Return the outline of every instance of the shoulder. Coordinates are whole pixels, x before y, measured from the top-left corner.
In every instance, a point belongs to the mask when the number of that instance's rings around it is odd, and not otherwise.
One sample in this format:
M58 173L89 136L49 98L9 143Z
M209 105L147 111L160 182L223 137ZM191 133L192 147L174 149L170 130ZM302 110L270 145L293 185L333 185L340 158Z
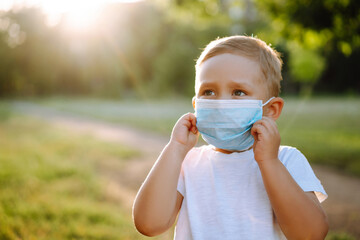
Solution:
M296 161L307 161L306 157L300 152L297 148L289 146L280 146L279 149L279 153L278 155L281 162L285 165L287 165L291 160L291 162Z
M186 165L194 165L194 163L198 163L201 162L202 159L207 158L209 157L212 151L211 146L207 145L202 145L204 146L195 147L190 150L187 154L183 162L183 166Z
M308 160L303 153L296 148L295 147L287 146L280 146L278 155L279 159L284 165L284 166L288 168L288 170L292 168L295 169L307 167L305 168L311 168Z
M279 148L279 155L295 154L302 153L296 148L291 146L281 145Z
M195 147L191 149L188 153L186 157L196 155L203 154L207 154L211 152L212 150L211 146L209 145L203 145L201 146Z
M308 161L304 155L297 149L293 147L287 146L281 146L279 150L279 159L287 169L293 177L297 177L300 178L304 177L309 174L313 174L312 168L311 167Z

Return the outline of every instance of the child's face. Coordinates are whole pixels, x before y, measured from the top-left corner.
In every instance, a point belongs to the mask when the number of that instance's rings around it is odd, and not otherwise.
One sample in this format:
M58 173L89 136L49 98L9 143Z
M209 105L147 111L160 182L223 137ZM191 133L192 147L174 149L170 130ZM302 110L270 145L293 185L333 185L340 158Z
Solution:
M197 69L196 88L196 97L204 99L256 99L265 101L269 99L266 83L265 85L262 79L263 76L259 64L251 59L237 55L225 53L210 58L203 62Z

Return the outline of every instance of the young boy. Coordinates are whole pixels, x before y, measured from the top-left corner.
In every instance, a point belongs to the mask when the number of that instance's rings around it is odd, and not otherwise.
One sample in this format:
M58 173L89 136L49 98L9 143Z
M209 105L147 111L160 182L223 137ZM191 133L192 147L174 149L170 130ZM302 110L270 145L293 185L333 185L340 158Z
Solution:
M140 189L134 203L133 214L135 225L139 232L148 236L154 236L162 233L172 227L179 212L174 238L179 240L200 239L206 240L215 239L324 239L328 230L327 218L320 204L327 196L320 182L316 177L305 157L295 148L280 145L280 137L275 120L280 116L284 102L279 96L282 63L278 53L259 39L245 36L234 36L213 41L203 51L196 64L196 80L195 87L196 95L193 99L195 114L189 113L182 116L174 126L171 137ZM209 146L195 147L199 135L199 131Z

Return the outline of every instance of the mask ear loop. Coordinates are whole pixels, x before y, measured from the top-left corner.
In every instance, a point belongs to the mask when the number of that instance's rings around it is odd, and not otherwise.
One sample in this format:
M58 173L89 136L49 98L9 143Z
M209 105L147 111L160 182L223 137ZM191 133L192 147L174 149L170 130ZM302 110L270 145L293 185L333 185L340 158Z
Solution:
M276 97L271 97L270 99L263 104L262 103L262 107L268 104L271 100L275 98Z

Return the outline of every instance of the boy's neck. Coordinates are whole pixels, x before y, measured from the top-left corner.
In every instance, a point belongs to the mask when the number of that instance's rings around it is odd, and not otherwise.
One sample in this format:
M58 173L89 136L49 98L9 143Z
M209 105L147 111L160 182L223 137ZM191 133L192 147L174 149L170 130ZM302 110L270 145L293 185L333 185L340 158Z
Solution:
M245 150L239 151L235 151L237 150L232 151L224 149L216 148L218 147L213 147L214 150L225 154L230 154L235 152L239 153L247 151L251 149L253 148L251 147Z

